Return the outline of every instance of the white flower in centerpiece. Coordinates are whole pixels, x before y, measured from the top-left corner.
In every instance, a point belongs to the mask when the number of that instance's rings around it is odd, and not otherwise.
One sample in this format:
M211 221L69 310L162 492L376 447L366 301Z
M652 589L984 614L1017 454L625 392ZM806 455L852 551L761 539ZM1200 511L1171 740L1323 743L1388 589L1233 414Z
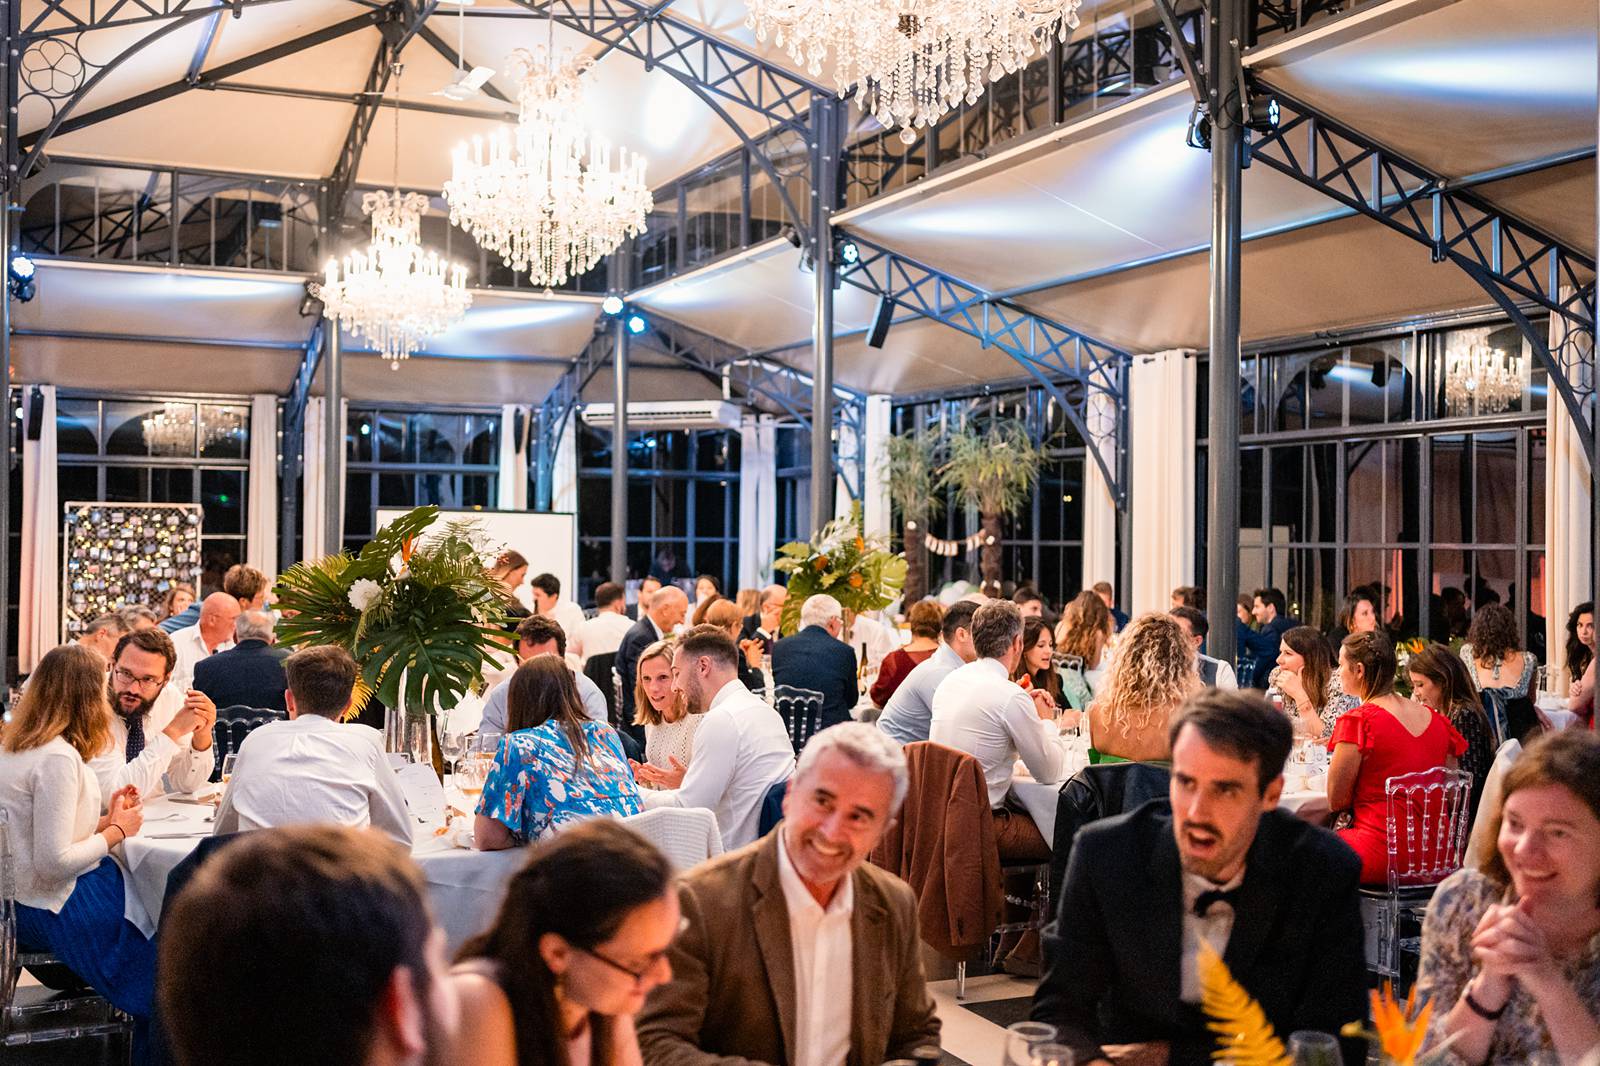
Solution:
M357 579L352 585L348 592L349 602L359 611L365 611L381 597L383 590L380 584L370 579Z

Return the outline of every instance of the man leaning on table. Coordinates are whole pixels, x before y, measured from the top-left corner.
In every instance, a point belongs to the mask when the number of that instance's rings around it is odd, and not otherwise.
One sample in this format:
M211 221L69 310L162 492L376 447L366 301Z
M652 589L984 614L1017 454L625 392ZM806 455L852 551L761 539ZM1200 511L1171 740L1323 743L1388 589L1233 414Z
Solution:
M210 699L198 691L179 689L171 680L176 655L170 636L156 628L125 634L116 644L109 676L109 699L112 709L110 746L89 762L105 798L132 784L146 800L163 795L169 783L174 791L193 791L206 783L215 767L212 730L218 712Z
M333 646L315 646L296 652L284 663L289 686L286 696L289 720L266 723L251 733L240 746L230 781L215 819L215 834L299 824L333 824L376 829L406 847L412 843L412 822L399 780L384 751L381 734L373 728L339 720L350 707L357 667L348 652Z
M898 745L868 724L847 723L819 732L808 742L783 801L784 818L777 830L752 845L708 862L686 875L679 888L684 930L668 952L674 980L652 990L635 1024L645 1066L748 1066L752 1063L798 1066L871 1066L938 1045L940 1029L921 961L915 898L906 883L864 861L897 814L907 788L907 769Z
M1088 1066L1109 1061L1108 1045L1165 1044L1172 1066L1207 1064L1217 1044L1200 1009L1199 959L1201 940L1221 955L1232 975L1257 1000L1280 1037L1302 1029L1338 1034L1344 1024L1364 1017L1366 980L1358 892L1360 861L1336 836L1278 809L1283 767L1294 741L1290 722L1256 693L1207 690L1190 699L1171 727L1170 813L1159 801L1085 827L1075 839L1056 922L1045 931L1046 971L1035 995L1031 1017L1058 1026L1061 1040Z

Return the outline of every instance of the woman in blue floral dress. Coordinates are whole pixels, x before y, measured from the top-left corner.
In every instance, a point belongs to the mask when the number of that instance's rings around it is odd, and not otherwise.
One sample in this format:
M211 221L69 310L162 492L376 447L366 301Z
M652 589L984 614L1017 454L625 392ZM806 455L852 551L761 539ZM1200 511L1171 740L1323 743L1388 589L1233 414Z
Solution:
M619 739L611 726L586 719L570 669L555 655L540 655L522 664L507 683L508 733L502 738L476 811L473 845L480 850L498 850L531 843L574 821L599 816L625 817L642 811L638 790Z

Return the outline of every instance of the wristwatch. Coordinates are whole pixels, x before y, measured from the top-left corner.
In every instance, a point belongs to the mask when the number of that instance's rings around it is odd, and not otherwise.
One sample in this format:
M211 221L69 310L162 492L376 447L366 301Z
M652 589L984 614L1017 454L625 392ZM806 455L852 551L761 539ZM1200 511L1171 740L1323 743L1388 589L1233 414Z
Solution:
M1470 1010L1477 1015L1487 1021L1496 1021L1503 1016L1509 1004L1509 997L1497 1010L1490 1010L1477 1001L1473 994L1473 982L1469 982L1463 990L1463 1000Z

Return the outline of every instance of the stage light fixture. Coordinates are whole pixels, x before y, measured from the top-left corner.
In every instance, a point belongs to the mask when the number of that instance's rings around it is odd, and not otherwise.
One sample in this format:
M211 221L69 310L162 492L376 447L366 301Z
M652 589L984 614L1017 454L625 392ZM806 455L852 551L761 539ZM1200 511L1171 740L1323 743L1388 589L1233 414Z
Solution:
M25 303L33 299L36 294L36 265L32 259L21 253L12 253L8 261L8 288L11 296L20 302Z
M624 308L624 302L621 297L613 294L605 297L602 302L601 308L604 314L613 317L621 314Z
M36 272L36 266L32 259L21 253L13 253L9 262L11 276L14 280L21 281L34 279Z
M1256 132L1267 133L1278 128L1281 120L1281 109L1277 98L1258 96L1250 101L1247 126Z
M892 322L895 303L886 293L879 296L872 324L869 329L865 343L869 347L879 350L883 347Z
M1186 144L1193 148L1209 151L1211 147L1211 125L1208 113L1204 107L1197 104L1191 111L1186 137Z
M780 229L779 236L786 240L798 249L802 248L804 243L801 236L794 225L786 223Z
M648 322L643 316L636 313L628 316L625 322L626 328L631 335L638 335L644 333L648 327Z
M860 249L854 241L842 241L839 247L839 260L842 265L849 266L856 265L860 260Z

